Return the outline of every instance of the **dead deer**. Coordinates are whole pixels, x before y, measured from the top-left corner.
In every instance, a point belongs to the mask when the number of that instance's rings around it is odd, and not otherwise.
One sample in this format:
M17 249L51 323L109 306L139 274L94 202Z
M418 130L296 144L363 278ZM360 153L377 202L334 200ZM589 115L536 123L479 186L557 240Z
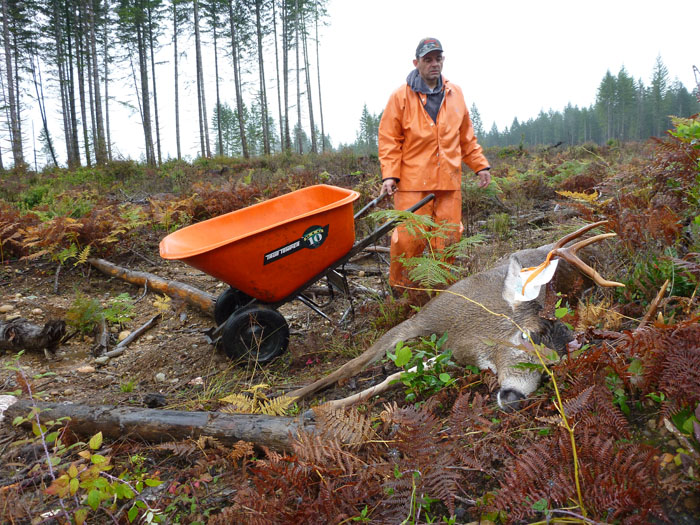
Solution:
M600 286L625 286L619 283L606 280L576 253L590 244L617 235L613 233L600 234L565 247L570 242L607 221L602 221L585 226L552 244L516 252L510 256L508 262L460 280L428 302L415 316L397 325L382 336L366 351L326 377L288 394L291 397L302 398L329 386L338 381L352 377L369 364L380 359L399 342L423 336L448 333L447 347L451 349L456 362L463 365L475 365L482 369L490 369L497 375L500 387L497 397L500 407L514 408L537 388L540 380L540 371L514 366L523 362L537 362L537 356L523 350L523 343L532 342L546 346L562 354L574 336L562 321L545 319L539 315L544 305L545 288L523 294L529 284L524 277L526 271L534 277L542 271L554 272L558 258L570 264L560 264L555 274L554 289L565 294L573 289L576 271L580 271Z

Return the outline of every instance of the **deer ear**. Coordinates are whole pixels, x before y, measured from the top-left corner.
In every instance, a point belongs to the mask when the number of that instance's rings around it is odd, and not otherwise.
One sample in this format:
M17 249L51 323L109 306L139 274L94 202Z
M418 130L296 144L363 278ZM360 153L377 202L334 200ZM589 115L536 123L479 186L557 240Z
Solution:
M516 299L516 295L520 295L518 289L522 290L522 282L520 276L521 265L515 257L511 256L509 259L509 264L503 287L502 294L503 299L513 308L521 301Z
M558 263L558 259L551 260L548 265L541 269L537 268L523 270L519 262L516 257L511 256L507 273L504 282L504 286L502 294L504 300L513 308L522 302L526 302L536 299L539 295L541 286L551 281L555 273Z

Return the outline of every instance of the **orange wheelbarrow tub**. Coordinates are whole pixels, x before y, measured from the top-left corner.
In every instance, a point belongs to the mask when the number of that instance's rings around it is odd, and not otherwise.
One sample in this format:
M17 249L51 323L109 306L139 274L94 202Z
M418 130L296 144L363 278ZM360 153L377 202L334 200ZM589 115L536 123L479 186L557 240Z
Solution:
M165 237L160 244L160 254L164 259L179 260L230 285L217 299L215 310L216 327L209 335L211 342L221 345L232 359L253 359L260 363L268 362L287 350L289 329L285 319L276 309L283 304L297 298L323 317L329 318L312 300L303 294L304 289L326 276L331 287L349 296L349 288L343 266L350 258L393 228L395 224L391 220L355 244L354 220L381 200L383 194L353 215L353 204L360 196L355 190L321 184L302 189L226 214L185 227ZM434 198L430 195L408 210L414 211Z
M265 303L273 303L283 299L312 277L347 253L353 245L355 238L353 214L353 202L360 197L356 191L328 185L315 185L183 228L167 236L160 242L160 254L163 258L180 260Z

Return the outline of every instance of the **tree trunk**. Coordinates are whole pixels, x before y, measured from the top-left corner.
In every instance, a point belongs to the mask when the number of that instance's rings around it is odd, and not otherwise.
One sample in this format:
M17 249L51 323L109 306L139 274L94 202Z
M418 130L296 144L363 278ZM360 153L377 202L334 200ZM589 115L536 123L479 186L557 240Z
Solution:
M22 140L19 122L18 99L18 94L15 94L13 58L9 26L9 12L7 0L2 0L3 30L3 39L5 56L6 80L9 102L11 143L15 168L22 169L25 165L23 154Z
M102 104L100 86L99 70L97 56L97 47L95 25L95 5L93 1L88 2L90 35L90 48L92 60L92 69L93 77L92 79L95 105L96 131L95 154L97 164L101 165L106 163L107 159L107 153L105 139L105 133L102 109Z
M108 103L109 102L108 77L109 54L108 23L107 17L105 17L104 30L104 74L105 96L105 135L107 159L111 161L112 159L110 130L109 116ZM105 13L109 12L109 0L105 0Z
M72 26L72 14L66 5L65 19L66 21L66 39L68 55L67 54L68 61L66 65L67 73L67 96L70 119L70 127L71 137L66 139L73 141L71 146L74 166L76 167L81 166L79 150L77 114L75 103L75 83L74 72Z
M276 0L272 1L273 30L275 54L276 82L277 86L276 85L278 108L278 113L280 132L280 149L284 151L284 131L283 110L281 100L281 84L279 64L278 39L277 26L276 20L277 20L275 4L276 6Z
M211 436L225 445L232 445L239 441L246 441L277 450L290 450L292 440L299 430L314 432L314 425L310 423L301 423L295 418L249 414L229 414L217 412L167 410L109 405L84 405L38 402L22 399L15 402L7 408L4 415L7 425L17 417L25 417L35 406L39 408L38 415L42 423L63 418L70 418L69 429L78 435L88 437L100 432L107 438L118 439L128 436L134 439L153 443L197 439L201 436ZM27 428L31 429L32 420L26 422Z
M231 38L231 45L234 74L234 79L236 98L236 103L238 118L238 122L242 153L244 158L249 158L249 153L247 141L243 111L244 111L240 78L240 66L237 33L235 27L235 23L232 0L228 1Z
M194 19L195 37L196 55L197 85L200 123L200 141L202 145L202 156L209 158L211 154L207 118L206 102L205 98L204 79L202 61L201 43L199 25L199 0L194 0L193 4L194 8Z
M269 125L267 99L265 81L263 53L262 21L261 18L261 6L262 0L255 0L256 22L257 47L258 59L259 77L260 89L260 99L262 122L263 144L263 152L267 155L271 154L270 144Z
M212 12L212 26L214 49L215 73L216 103L217 138L217 143L218 155L223 155L223 141L221 117L221 105L219 80L218 53L216 19L216 13Z
M283 70L284 116L284 137L283 142L285 151L291 151L291 139L289 123L289 45L290 39L288 18L289 18L288 0L283 0L283 11L282 15L283 33Z
M155 165L155 159L152 135L150 112L150 101L148 75L148 66L145 37L142 25L138 22L137 27L137 40L139 64L141 84L141 93L143 116L143 125L146 147L146 160L149 165Z
M49 150L54 166L58 166L58 165L52 139L48 129L48 125L42 79L39 65L40 63L38 57L34 57L32 61L32 73L40 114L42 121L42 125ZM39 77L37 82L37 72Z
M299 154L303 154L302 130L301 101L301 91L300 68L300 64L299 49L300 45L299 32L300 28L299 9L299 1L296 0L295 21L295 46L296 68L296 93L297 115L297 122L296 126L297 132L297 151Z
M315 0L314 8L315 10L315 37L316 63L318 86L318 91L319 111L321 130L321 148L322 152L326 152L326 146L324 122L322 106L322 97L320 68L319 47L318 22L318 0Z
M86 158L86 165L91 167L90 141L89 137L88 118L86 109L85 86L85 53L83 49L83 39L81 33L83 33L82 8L81 4L78 20L76 26L76 52L78 75L78 85L80 105L81 116L83 132L84 147Z
M68 168L73 170L77 165L74 155L73 149L71 124L70 117L70 107L68 93L68 83L65 60L63 34L61 24L62 18L56 1L54 13L54 33L56 52L56 63L59 80L59 93L61 101L61 110L67 157Z
M318 152L316 137L312 97L312 92L310 76L310 62L308 52L307 43L306 26L303 18L301 19L302 25L302 32L303 54L305 74L307 97L309 112L309 118L311 138L311 150L314 154Z
M148 30L150 54L152 79L153 91L153 100L155 124L158 166L162 165L161 144L159 126L159 117L157 100L156 77L154 53L153 27L152 20L152 10L150 4L148 4Z
M173 12L173 33L174 55L174 87L175 123L176 139L177 159L181 160L180 120L179 109L179 88L178 65L179 60L178 51L178 23L177 3L173 2L172 6Z

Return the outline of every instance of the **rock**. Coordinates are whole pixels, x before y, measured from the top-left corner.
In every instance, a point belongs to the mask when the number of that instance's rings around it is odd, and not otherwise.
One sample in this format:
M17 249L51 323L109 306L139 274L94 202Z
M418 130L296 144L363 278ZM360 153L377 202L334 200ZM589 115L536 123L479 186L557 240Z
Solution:
M149 393L143 396L143 402L147 407L152 408L157 408L165 406L167 403L166 399L164 395L156 392L157 393Z
M155 339L153 335L147 335L145 338L146 341L153 341Z
M130 335L131 335L131 331L127 330L123 330L118 334L118 338L117 338L119 342L123 341L125 339Z
M78 367L77 372L85 374L90 374L95 372L96 371L95 367L88 365L84 365L86 366Z
M99 365L103 365L107 363L108 362L110 358L107 356L101 356L94 359L94 362Z
M160 372L155 375L155 377L156 381L163 382L166 380L166 377L164 373Z
M63 395L69 396L70 395L74 394L74 390L72 388L68 388L63 391Z
M35 308L31 310L31 313L35 315L39 315L43 314L43 310L40 308Z
M0 313L6 313L11 311L14 309L14 305L8 304L4 304L0 306Z

